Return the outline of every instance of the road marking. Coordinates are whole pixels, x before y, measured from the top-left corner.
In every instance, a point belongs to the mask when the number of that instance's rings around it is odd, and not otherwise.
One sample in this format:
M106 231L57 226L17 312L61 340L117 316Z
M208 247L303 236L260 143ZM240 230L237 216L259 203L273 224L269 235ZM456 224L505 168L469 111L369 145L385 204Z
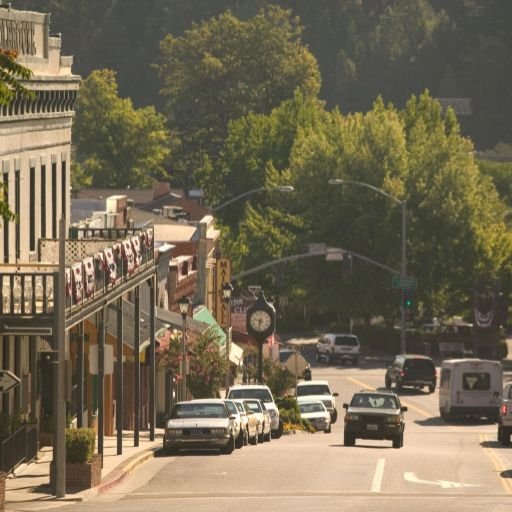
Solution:
M430 413L408 402L401 400L402 405L406 406L410 409L415 411L426 418L430 418L434 416ZM370 386L359 380L352 377L346 377L346 379L351 381L364 389L371 390L375 390L375 388Z
M441 488L446 489L461 488L476 487L480 485L476 484L468 484L443 480L426 480L418 478L415 473L411 472L404 472L404 479L412 483L440 486Z
M381 491L381 487L383 476L385 463L385 459L383 458L379 458L381 459L378 459L376 468L371 488L371 492L379 492Z
M498 457L486 446L482 446L483 450L489 457L495 468L498 473L501 473L505 471L505 469L501 463ZM507 494L512 494L512 483L507 480L509 479L504 478L499 475L501 484ZM480 442L483 443L489 441L488 436L484 434L480 434Z

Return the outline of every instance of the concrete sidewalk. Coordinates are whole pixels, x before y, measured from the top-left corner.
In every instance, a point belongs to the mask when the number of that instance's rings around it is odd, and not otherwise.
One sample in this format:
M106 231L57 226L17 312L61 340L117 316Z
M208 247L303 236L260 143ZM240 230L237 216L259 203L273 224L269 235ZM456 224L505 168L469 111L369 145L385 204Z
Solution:
M163 429L155 429L155 441L149 441L149 432L141 432L139 438L139 447L133 447L133 432L127 431L123 433L123 455L117 455L117 437L104 437L104 453L101 483L96 487L78 492L69 492L64 498L58 499L52 495L49 483L50 463L52 459L53 451L51 447L44 447L40 452L37 460L29 464L23 464L12 474L6 480L5 510L11 512L40 510L52 508L72 502L85 501L111 489L119 483L139 465L154 457L156 451L162 447Z

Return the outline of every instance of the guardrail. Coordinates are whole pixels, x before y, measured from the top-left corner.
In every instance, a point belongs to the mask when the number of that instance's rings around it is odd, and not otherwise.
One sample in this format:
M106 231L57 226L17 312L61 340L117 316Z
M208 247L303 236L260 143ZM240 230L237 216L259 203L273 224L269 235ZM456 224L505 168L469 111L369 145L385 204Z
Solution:
M0 470L6 473L11 473L23 462L30 462L37 457L37 446L38 442L37 433L37 424L24 424L8 437L0 441Z

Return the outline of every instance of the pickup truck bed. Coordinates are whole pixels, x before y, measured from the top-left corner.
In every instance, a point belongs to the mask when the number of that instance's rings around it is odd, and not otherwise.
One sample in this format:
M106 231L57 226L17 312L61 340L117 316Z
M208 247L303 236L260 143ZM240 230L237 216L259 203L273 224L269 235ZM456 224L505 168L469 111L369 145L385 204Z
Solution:
M504 445L510 445L512 432L512 382L505 384L503 395L499 411L498 428L498 441Z

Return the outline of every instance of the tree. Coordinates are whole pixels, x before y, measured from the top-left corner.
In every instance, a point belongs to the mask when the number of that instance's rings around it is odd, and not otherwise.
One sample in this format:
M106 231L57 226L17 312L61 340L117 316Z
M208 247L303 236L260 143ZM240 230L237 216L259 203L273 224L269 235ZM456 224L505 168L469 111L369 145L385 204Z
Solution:
M130 99L123 99L118 96L118 92L115 72L110 70L96 70L83 82L77 108L77 113L74 128L74 141L77 161L84 176L90 178L93 186L108 187L140 187L149 186L154 180L167 176L165 167L171 151L172 143L166 124L165 117L157 113L153 107L135 109Z
M219 351L219 336L214 328L210 328L199 334L194 334L194 342L187 338L186 352L190 354L190 373L187 379L188 387L194 398L209 398L216 397L223 384L228 367L226 357ZM180 368L182 349L181 345L182 331L173 330L170 336L168 347L158 355L158 367L173 368L175 375L181 380Z
M173 172L182 183L199 182L206 155L215 164L227 133L228 123L250 113L268 113L286 99L292 97L297 87L305 96L316 96L320 86L320 75L315 59L301 41L301 28L297 18L292 17L291 12L269 5L248 21L241 21L228 12L201 24L196 24L181 37L168 36L161 42L161 57L158 64L158 71L163 83L161 93L165 99L167 115L181 142L180 149Z
M0 106L9 104L18 95L32 97L33 93L24 86L20 81L27 80L32 76L32 71L18 63L16 60L17 56L16 52L0 49ZM4 221L15 220L15 215L10 210L8 205L4 200L4 186L0 181L0 226L2 218Z

